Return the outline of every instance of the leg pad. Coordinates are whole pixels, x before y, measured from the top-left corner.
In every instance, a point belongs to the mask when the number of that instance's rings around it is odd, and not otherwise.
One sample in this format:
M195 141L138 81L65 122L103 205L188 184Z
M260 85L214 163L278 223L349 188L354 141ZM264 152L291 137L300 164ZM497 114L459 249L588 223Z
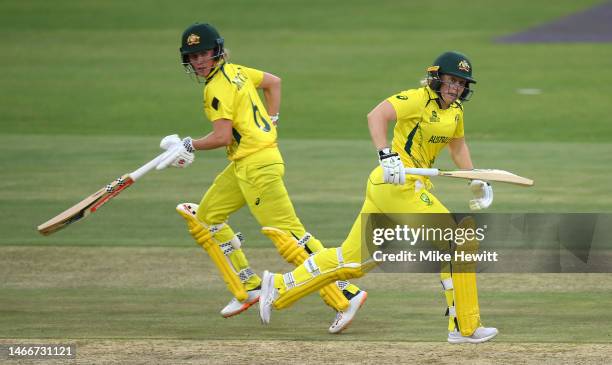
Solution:
M196 241L207 253L218 269L229 290L239 301L243 301L247 299L248 295L239 275L234 269L229 258L225 255L218 242L213 238L214 230L196 218L196 213L198 208L198 204L188 203L182 203L177 206L176 210L186 221L190 233ZM243 273L244 277L247 273Z
M452 286L454 294L454 307L460 332L464 336L471 336L477 328L481 326L476 277L476 261L462 261L458 260L452 262ZM478 252L479 245L479 241L475 239L467 242L457 247L455 251L467 254L474 254ZM465 217L458 225L458 227L476 229L475 221L470 217Z
M310 256L306 248L308 247L311 252L315 253L323 248L322 244L318 240L308 233L299 240L287 233L279 229L272 227L263 227L261 232L271 239L281 256L288 262L296 266L302 265ZM320 288L320 295L326 304L338 311L342 311L349 307L349 302L340 289L334 282Z
M332 285L338 290L339 290L334 281L356 278L363 276L364 272L359 264L354 264L338 268L332 271L313 276L310 280L295 286L281 293L274 303L274 307L277 309L283 309L288 307L298 300L311 293L324 287Z

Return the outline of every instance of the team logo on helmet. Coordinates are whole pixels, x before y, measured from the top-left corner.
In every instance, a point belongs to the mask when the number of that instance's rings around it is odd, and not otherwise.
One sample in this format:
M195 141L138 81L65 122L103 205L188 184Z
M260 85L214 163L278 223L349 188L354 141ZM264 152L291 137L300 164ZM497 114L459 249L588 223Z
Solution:
M466 72L470 72L470 67L469 63L465 60L461 60L457 66L459 70Z
M192 45L196 45L200 43L200 38L198 35L194 34L190 34L187 39L187 45L192 46Z

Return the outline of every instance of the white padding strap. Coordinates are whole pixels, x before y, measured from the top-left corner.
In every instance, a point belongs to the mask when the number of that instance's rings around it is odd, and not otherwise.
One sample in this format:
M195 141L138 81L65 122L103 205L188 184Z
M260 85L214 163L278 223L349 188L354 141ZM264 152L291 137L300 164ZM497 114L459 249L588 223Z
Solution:
M448 307L448 315L452 317L456 317L456 311L455 306L450 306L452 307Z
M453 287L453 283L452 278L448 278L441 281L443 288L445 291L447 290L451 290L455 287Z
M244 239L241 233L239 232L235 234L235 236L229 241L228 241L232 246L233 248L237 250L241 248L242 243L244 240Z
M314 277L320 275L320 271L314 260L314 256L310 256L307 260L304 261L304 265L308 272Z
M336 250L338 262L338 267L343 267L344 265L344 261L341 247L337 247Z
M249 267L247 267L239 272L238 275L240 279L240 281L244 283L245 282L250 278L255 275L254 271Z
M215 224L208 226L208 229L210 233L214 235L216 233L220 231L225 225L225 223L218 223L220 224Z
M295 280L292 272L289 272L283 275L283 277L284 283L287 290L292 289L294 286L295 288Z
M244 239L241 233L239 231L232 239L226 242L219 245L224 254L224 255L228 256L233 252L241 248L242 243Z
M304 236L297 241L297 244L302 247L305 247L306 243L309 241L312 236L310 233L306 232Z
M231 241L229 241L219 245L222 251L225 256L229 256L234 250L234 248Z

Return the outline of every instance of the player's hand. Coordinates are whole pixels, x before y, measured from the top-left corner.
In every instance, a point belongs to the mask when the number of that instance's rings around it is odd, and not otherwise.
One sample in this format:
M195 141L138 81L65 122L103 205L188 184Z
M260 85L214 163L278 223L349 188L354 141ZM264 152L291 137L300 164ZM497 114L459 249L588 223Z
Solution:
M192 141L190 137L187 137L181 141L170 146L168 150L168 155L157 165L156 169L159 170L165 169L166 167L171 166L179 168L183 168L187 167L192 163L195 158L193 146Z
M472 180L469 185L472 192L474 196L474 199L470 200L469 205L471 210L479 210L488 208L492 204L493 200L493 190L491 185L487 182L480 180Z
M384 173L383 177L385 183L389 183L397 185L401 185L405 184L405 179L406 179L404 166L398 154L393 152L388 148L384 148L378 151L379 155L379 161Z
M174 135L169 135L163 138L160 142L160 148L167 150L176 144L182 142L180 138L177 134L172 134Z

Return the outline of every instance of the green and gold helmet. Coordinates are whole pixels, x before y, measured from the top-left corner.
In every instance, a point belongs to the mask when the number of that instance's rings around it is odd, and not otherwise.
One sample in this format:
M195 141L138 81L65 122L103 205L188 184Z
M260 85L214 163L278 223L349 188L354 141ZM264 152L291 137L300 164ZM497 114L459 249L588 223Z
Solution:
M469 59L464 55L458 52L452 51L444 53L437 57L430 68L437 68L438 74L448 74L465 79L470 83L476 83L476 80L472 76L472 65Z
M213 49L215 50L213 57L216 58L220 58L224 53L224 40L213 26L209 24L205 24L195 23L187 28L182 34L180 52L182 61L184 65L189 63L187 55Z
M440 75L447 74L455 76L466 80L467 82L466 86L460 98L463 101L467 101L473 92L470 88L470 83L476 84L476 80L472 77L472 63L464 54L454 51L449 51L442 54L436 58L431 66L427 68L427 76L429 83L429 85L435 92L439 93L441 84Z

